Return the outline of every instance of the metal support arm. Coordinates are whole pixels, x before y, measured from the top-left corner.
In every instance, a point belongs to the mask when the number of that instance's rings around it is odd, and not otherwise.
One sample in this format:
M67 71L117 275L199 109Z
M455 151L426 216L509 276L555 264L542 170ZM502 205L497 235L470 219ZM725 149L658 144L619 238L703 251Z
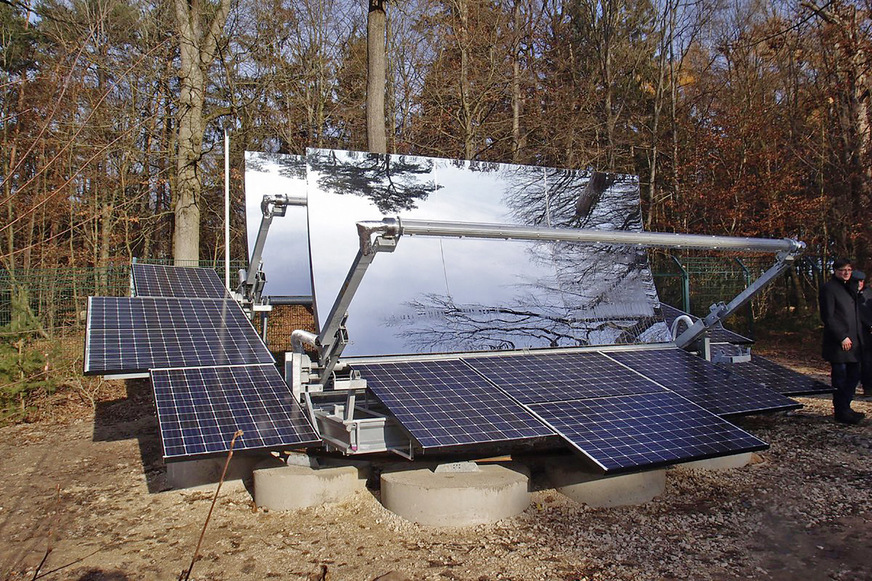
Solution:
M361 246L355 258L337 297L321 331L316 340L316 345L319 350L319 363L322 368L320 380L321 384L325 386L348 340L345 325L346 314L351 301L361 282L366 271L378 252L391 252L396 248L397 238L394 232L384 231L371 242L370 233L364 233L365 227L357 226L361 237Z
M768 284L792 266L796 256L792 254L780 253L777 257L776 263L728 303L721 302L711 306L711 312L705 317L698 320L675 339L675 343L682 348L687 348L695 342L711 327L724 320L747 303Z
M803 242L791 239L772 239L654 232L633 232L618 230L572 229L439 221L405 220L398 218L386 218L381 221L358 222L358 230L362 235L393 232L395 236L407 235L527 240L532 241L556 241L644 246L670 248L691 248L713 250L724 250L801 253L805 246Z
M275 216L284 216L288 206L304 206L308 203L305 197L295 197L281 194L279 195L265 195L261 203L262 219L246 274L241 282L239 292L248 300L253 302L259 299L265 279L262 272L262 253L272 221Z

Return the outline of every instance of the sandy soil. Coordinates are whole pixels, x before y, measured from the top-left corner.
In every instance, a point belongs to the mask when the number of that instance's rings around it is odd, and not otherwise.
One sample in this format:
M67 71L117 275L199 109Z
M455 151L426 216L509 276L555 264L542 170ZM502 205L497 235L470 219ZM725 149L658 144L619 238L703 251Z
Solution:
M191 578L202 580L268 579L395 580L414 579L515 580L648 579L832 579L849 580L872 579L872 425L846 426L833 423L826 398L798 398L806 407L796 412L743 419L740 425L772 444L752 465L724 472L669 469L666 494L642 506L600 509L575 504L551 489L534 492L531 507L520 516L491 525L462 529L428 529L407 522L386 511L378 502L378 491L362 493L344 503L282 514L256 508L248 491L239 485L223 487ZM211 490L168 491L147 387L131 381L117 400L98 404L94 414L55 414L58 420L0 428L0 472L4 488L0 503L0 576L8 580L39 578L89 580L175 579L188 567L211 502ZM855 406L872 416L872 400L861 398Z

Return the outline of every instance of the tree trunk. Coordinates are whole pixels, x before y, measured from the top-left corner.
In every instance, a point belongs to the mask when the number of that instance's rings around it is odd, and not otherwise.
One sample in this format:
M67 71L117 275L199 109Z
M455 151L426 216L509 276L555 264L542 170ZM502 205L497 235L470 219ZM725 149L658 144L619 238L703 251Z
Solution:
M519 164L520 156L521 143L520 122L521 100L520 77L520 47L522 35L521 30L521 23L520 0L515 0L513 7L514 36L511 56L512 60L512 161Z
M200 0L174 0L177 30L180 44L180 62L179 75L180 87L177 142L174 246L174 261L176 265L196 265L199 259L200 198L202 186L199 174L199 168L205 124L203 117L208 70L215 57L217 41L225 23L232 0L220 0L216 12L205 34L201 22L203 16Z
M367 25L367 86L366 103L367 139L369 151L377 153L387 153L385 115L385 88L386 66L385 54L386 34L386 25L385 0L370 0Z

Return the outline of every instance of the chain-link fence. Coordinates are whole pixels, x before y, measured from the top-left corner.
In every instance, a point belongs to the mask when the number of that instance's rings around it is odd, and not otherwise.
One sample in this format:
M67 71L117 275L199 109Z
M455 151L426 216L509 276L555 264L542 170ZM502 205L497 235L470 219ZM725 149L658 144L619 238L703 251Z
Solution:
M88 296L129 296L131 288L129 264L97 268L73 268L0 270L0 423L29 415L34 397L50 393L61 384L74 384L83 389L81 375L84 352L84 332ZM195 265L216 269L223 278L224 264L210 261ZM146 261L150 263L169 264L173 261ZM242 265L230 263L237 269Z
M88 296L129 296L131 287L129 264L99 268L67 268L0 271L0 418L26 412L25 394L29 388L52 388L48 379L79 377L82 368L83 338ZM774 263L772 255L735 258L688 253L683 255L652 251L651 266L661 300L699 316L707 315L710 304L730 300ZM782 277L765 288L748 307L728 321L733 330L753 336L753 321L759 317L796 308L802 316L811 312L822 277L820 259L806 256ZM267 342L279 361L290 346L290 333L296 329L315 330L311 304L274 305L269 317ZM224 262L209 261L196 263L199 267L213 268L224 278ZM148 260L152 264L172 264L172 260ZM262 325L262 315L258 315L253 323L259 330ZM235 273L244 264L231 262L231 271Z
M653 252L651 258L652 269L659 295L662 301L698 316L706 316L710 311L710 306L720 302L728 302L776 263L773 255L751 255L740 258L686 253L682 255L662 252ZM781 276L762 289L751 302L730 318L727 325L739 332L754 338L754 322L760 319L787 313L795 313L797 317L804 317L813 312L816 305L817 290L823 282L821 257L810 256L801 258Z
M130 269L128 264L99 268L68 268L19 270L14 273L0 270L0 332L10 324L13 316L12 294L17 289L24 290L29 307L39 324L36 334L55 340L71 336L80 337L84 328L87 296L128 296L130 292ZM730 300L774 263L772 256L756 256L737 258L696 254L681 255L652 251L651 265L657 287L662 301L700 316L708 314L709 306L717 302ZM817 257L805 257L786 275L765 289L755 300L752 307L739 314L734 325L738 331L749 332L755 318L766 315L775 306L804 307L815 299L811 296L822 283L820 261ZM299 305L276 305L270 317L269 342L276 352L289 347L290 332L297 328L312 329L311 308ZM223 279L225 270L222 261L200 261L196 266L214 268ZM233 274L244 265L241 260L230 263ZM172 264L173 260L147 260L148 264Z

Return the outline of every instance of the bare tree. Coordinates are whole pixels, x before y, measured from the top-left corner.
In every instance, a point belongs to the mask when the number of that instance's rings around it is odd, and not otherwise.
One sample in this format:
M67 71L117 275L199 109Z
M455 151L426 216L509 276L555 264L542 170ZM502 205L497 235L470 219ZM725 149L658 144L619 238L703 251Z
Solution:
M385 88L386 68L385 49L386 25L385 0L369 0L367 31L367 134L368 148L371 152L380 153L387 153L385 125Z
M202 187L199 171L205 127L204 112L208 72L215 57L217 44L231 7L232 0L218 0L217 4L199 0L174 0L177 30L180 44L180 58L179 73L180 89L178 114L174 245L174 260L177 265L195 263L199 258L200 224L200 198Z

